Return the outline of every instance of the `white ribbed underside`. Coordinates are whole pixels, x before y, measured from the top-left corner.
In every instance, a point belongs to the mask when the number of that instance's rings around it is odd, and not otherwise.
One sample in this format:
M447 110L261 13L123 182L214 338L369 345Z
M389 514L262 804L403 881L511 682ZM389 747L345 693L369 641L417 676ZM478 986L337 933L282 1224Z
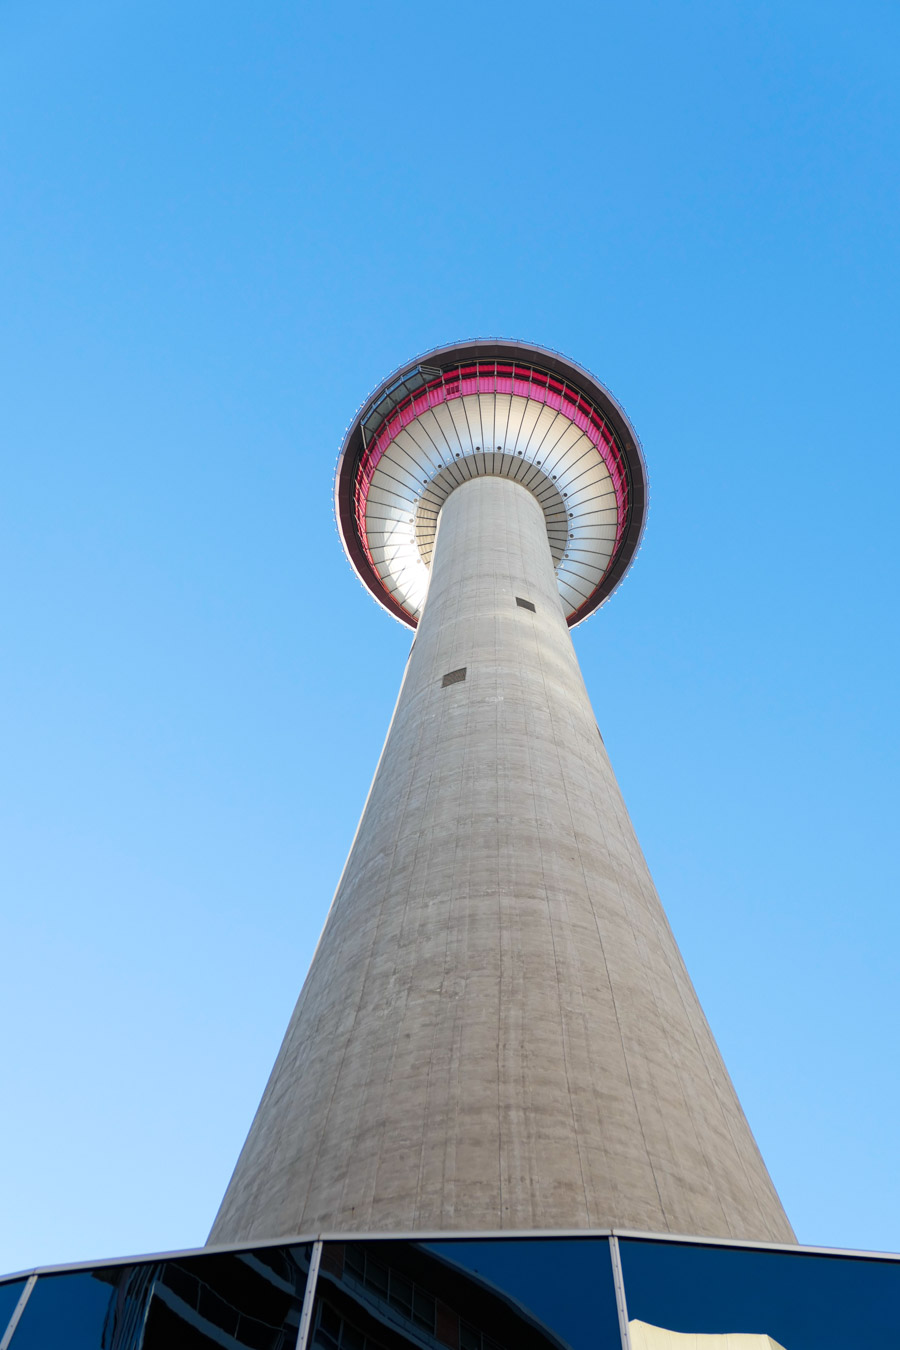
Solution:
M616 499L610 474L594 443L563 413L520 395L480 394L454 399L424 412L400 432L379 460L369 491L366 514L366 532L372 561L394 599L416 620L420 616L428 586L430 547L422 548L421 529L417 540L417 512L422 499L436 479L456 475L459 483L483 474L513 477L535 491L546 483L558 490L567 511L567 528L556 567L558 587L567 617L577 611L598 586L610 562L618 524Z

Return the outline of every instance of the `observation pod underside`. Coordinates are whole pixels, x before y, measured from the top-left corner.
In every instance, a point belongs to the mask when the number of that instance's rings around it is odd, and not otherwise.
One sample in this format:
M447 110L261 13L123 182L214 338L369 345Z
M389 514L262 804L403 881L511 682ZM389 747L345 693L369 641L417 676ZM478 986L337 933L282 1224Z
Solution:
M438 513L453 489L476 476L502 476L528 487L542 505L562 604L569 626L577 625L605 601L625 575L639 545L646 516L648 479L635 430L607 389L583 368L551 351L515 340L466 341L434 349L394 372L366 401L345 438L336 472L336 516L345 550L360 578L382 606L407 625L416 628L425 602Z

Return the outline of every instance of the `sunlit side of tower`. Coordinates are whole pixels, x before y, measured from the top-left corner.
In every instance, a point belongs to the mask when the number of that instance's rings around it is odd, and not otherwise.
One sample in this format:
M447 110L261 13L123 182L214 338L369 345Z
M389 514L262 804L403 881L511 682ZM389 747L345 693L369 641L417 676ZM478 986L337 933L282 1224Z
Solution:
M646 476L635 433L608 391L573 362L526 344L490 341L440 348L401 370L374 392L348 432L338 469L336 497L341 538L361 578L384 607L417 631L381 759L317 952L210 1240L232 1242L315 1232L432 1232L604 1228L792 1242L793 1237L679 954L622 801L574 653L569 629L602 604L624 575L639 544L646 510Z

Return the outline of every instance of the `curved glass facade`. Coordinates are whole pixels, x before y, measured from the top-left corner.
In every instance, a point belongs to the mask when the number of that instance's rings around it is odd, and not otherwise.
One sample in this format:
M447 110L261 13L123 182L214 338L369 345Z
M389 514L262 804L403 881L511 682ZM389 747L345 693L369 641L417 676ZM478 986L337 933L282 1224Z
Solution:
M309 1243L223 1253L187 1255L39 1274L25 1300L19 1299L0 1339L0 1346L14 1345L16 1350L138 1350L142 1347L200 1350L205 1347L246 1347L250 1350L294 1350L313 1245ZM6 1309L0 1284L0 1314Z
M676 1332L723 1338L727 1334L764 1335L786 1350L847 1350L851 1347L900 1346L900 1261L851 1256L622 1239L619 1243L629 1319Z
M54 1269L0 1281L0 1350L257 1350L621 1350L825 1350L900 1345L900 1257L611 1235L575 1236L409 1239L366 1237L214 1250L62 1270Z

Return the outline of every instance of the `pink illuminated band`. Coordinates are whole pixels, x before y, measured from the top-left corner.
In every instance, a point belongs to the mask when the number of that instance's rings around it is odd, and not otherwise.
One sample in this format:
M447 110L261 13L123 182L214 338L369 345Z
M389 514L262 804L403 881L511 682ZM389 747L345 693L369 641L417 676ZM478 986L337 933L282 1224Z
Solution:
M377 571L369 549L366 528L366 508L370 485L380 459L401 430L430 408L471 394L498 393L518 395L543 404L561 413L582 431L596 447L610 474L617 502L617 533L607 573L615 560L627 520L628 482L624 458L608 425L590 401L563 382L545 372L530 366L489 363L489 372L480 363L445 371L395 408L362 454L355 478L354 491L354 515L359 538L369 562L377 576Z

